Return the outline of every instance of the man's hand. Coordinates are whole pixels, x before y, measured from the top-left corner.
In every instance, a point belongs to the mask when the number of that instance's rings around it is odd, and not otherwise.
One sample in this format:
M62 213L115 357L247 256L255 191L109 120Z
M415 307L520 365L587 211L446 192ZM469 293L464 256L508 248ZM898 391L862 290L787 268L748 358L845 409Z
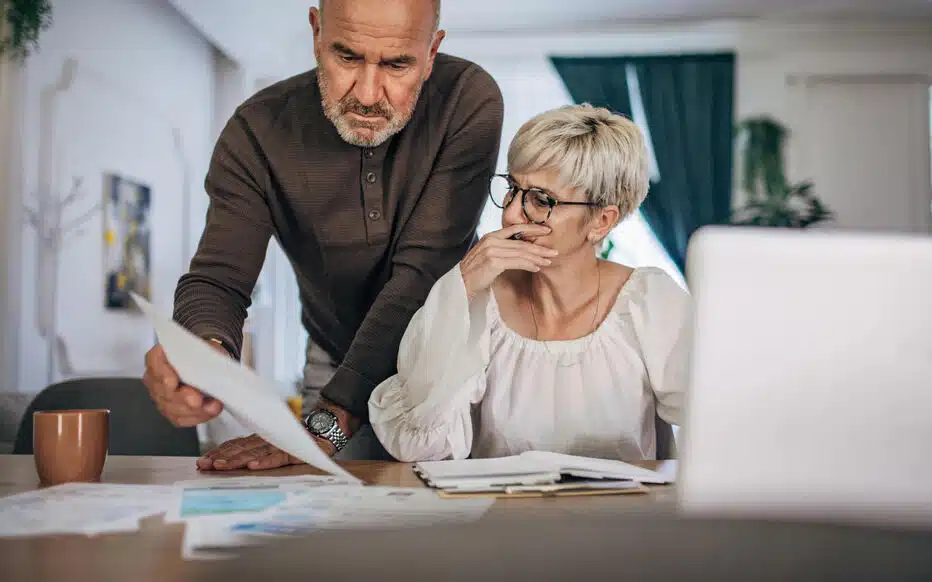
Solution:
M232 470L246 468L252 470L260 470L271 469L294 464L303 464L301 460L296 458L268 443L256 434L249 436L230 440L215 448L197 460L197 467L202 470ZM358 430L360 422L357 418L331 401L321 398L316 406L332 411L337 418L340 426L348 438ZM321 450L331 457L337 452L335 446L328 440L311 435Z
M301 460L288 454L273 446L257 435L252 435L230 440L208 452L196 462L198 469L205 470L232 470L246 468L253 470L271 469L294 464L303 464Z
M241 469L258 470L273 469L289 465L304 464L301 460L287 453L268 443L258 435L253 434L246 437L232 439L211 450L196 461L197 468L201 470L216 470L220 471ZM327 440L313 437L320 448L329 455L334 455L335 447Z
M162 347L157 345L146 353L146 369L143 377L143 381L159 411L176 427L186 427L198 425L219 415L223 409L222 403L204 394L195 388L182 383L176 371L169 362ZM209 342L212 346L229 356L228 352L222 346Z

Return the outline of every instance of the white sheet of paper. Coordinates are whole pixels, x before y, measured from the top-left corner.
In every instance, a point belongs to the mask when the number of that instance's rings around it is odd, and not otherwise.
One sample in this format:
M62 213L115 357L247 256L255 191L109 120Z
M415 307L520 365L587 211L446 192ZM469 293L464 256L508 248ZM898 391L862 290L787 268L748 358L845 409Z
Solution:
M13 537L76 533L90 535L138 530L140 519L162 513L170 506L173 495L171 486L74 483L45 488L0 499L0 537Z
M264 380L253 371L219 352L169 318L159 314L152 304L136 294L130 293L133 299L150 320L169 361L185 383L195 387L220 401L242 423L269 443L316 468L331 474L341 476L352 482L360 481L337 464L321 450L287 405Z

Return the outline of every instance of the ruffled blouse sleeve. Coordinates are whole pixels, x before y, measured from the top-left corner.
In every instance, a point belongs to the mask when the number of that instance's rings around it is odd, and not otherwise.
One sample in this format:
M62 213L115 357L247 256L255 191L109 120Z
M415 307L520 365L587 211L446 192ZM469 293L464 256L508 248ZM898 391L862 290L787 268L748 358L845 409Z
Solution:
M689 376L689 359L692 337L692 308L690 295L666 273L658 268L643 269L632 290L631 316L647 371L649 381L656 400L657 414L669 424L680 425Z
M469 456L473 440L472 406L482 400L486 387L485 371L489 359L488 292L481 293L469 301L458 264L435 284L422 307L413 315L400 344L397 362L397 373L378 385L368 401L370 422L376 435L389 454L403 462L465 458Z

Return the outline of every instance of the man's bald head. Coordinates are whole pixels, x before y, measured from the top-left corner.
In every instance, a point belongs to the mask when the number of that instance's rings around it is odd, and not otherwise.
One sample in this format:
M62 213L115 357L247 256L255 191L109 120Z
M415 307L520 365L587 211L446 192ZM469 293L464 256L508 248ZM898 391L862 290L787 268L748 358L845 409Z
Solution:
M434 17L433 28L433 32L436 32L439 28L441 12L441 0L429 0L426 2L422 2L422 0L412 0L418 3L430 4ZM353 1L351 0L319 0L319 10L323 21L323 15L325 11L325 6L334 2Z

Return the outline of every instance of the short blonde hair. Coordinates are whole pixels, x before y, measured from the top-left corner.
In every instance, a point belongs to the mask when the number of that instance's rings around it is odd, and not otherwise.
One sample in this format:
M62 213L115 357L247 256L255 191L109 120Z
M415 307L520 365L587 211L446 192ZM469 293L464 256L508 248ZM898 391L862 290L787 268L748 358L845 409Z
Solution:
M607 109L582 104L561 107L541 113L522 125L510 145L507 158L509 172L523 174L549 170L558 172L562 187L577 189L585 193L588 201L604 206L617 205L622 219L634 212L646 197L649 185L648 154L642 132L632 121Z

